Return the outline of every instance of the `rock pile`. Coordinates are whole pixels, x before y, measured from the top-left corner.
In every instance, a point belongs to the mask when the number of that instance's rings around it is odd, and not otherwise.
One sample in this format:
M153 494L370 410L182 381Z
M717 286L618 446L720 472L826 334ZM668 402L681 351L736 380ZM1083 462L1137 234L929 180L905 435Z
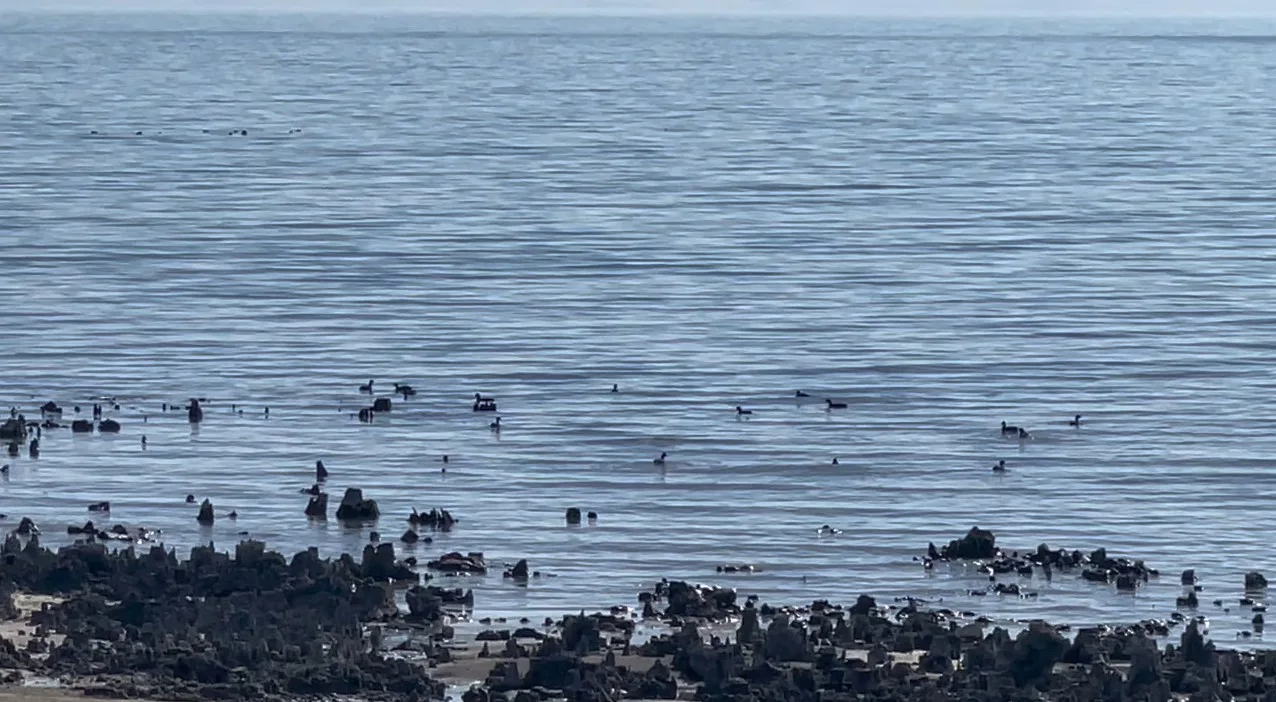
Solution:
M252 540L237 545L234 558L206 547L194 548L186 561L157 546L141 554L131 548L114 552L99 544L79 543L54 552L41 547L36 536L24 541L11 534L0 549L0 600L11 611L13 591L62 596L63 600L34 613L32 623L39 631L64 635L62 643L51 645L46 661L34 660L6 641L0 644L0 666L73 679L93 676L93 694L170 699L254 700L269 697L353 695L373 700L415 701L441 699L445 689L414 664L381 655L365 636L365 624L401 619L388 579L408 575L395 562L392 546L384 545L365 554L361 564L346 555L334 560L321 559L316 549L300 552L290 560Z
M996 536L990 531L973 527L964 537L952 541L941 549L932 543L928 545L926 561L928 567L935 561L975 560L990 576L1005 575L1032 577L1038 570L1048 579L1056 571L1079 570L1081 578L1093 582L1114 583L1118 589L1132 591L1160 573L1140 560L1110 557L1103 547L1086 554L1078 550L1052 550L1047 544L1040 544L1036 550L1022 555L1018 552L1007 553L996 546ZM1009 585L998 588L1019 595L1018 586Z
M432 509L427 513L419 513L414 508L412 513L408 518L409 525L428 528L440 531L450 531L457 521L447 510Z
M832 702L934 700L1020 701L1048 699L1129 701L1182 699L1267 701L1276 698L1276 651L1253 654L1215 651L1192 621L1182 634L1178 645L1160 649L1143 627L1082 629L1071 642L1046 622L1032 622L1015 636L998 627L985 634L982 625L961 623L911 605L890 615L865 595L847 609L821 602L811 604L804 619L777 612L765 625L760 617L770 608L745 605L734 641L707 640L690 620L673 634L655 637L635 651L651 666L617 664L616 650L601 633L611 625L623 639L633 630L608 621L608 615L566 617L557 633L526 652L511 636L491 637L506 641L506 651L483 685L466 692L465 702L491 702L516 691L515 700L540 700L557 697L590 702L625 699L675 699L678 695L677 677L695 686L695 699L707 702L814 701ZM531 656L525 675L509 658Z

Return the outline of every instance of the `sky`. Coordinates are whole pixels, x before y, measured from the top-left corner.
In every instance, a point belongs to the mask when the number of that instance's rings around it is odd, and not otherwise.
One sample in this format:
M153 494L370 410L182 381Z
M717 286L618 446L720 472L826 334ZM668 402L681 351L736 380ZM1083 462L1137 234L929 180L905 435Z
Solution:
M1230 16L1276 17L1276 0L0 0L0 12L62 11L285 12L427 13L522 14L696 14L723 15L748 14L881 16L1123 16L1146 17L1207 17Z

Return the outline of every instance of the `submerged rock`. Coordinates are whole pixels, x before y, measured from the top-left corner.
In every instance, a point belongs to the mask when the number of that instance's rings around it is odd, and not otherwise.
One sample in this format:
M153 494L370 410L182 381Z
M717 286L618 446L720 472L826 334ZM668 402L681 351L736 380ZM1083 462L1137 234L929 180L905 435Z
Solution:
M326 518L328 505L328 493L320 492L311 496L304 511L306 516L318 518Z
M378 519L380 515L378 506L375 500L365 499L361 490L357 488L347 488L336 513L337 520L370 521Z
M964 537L952 541L941 550L940 554L943 559L953 560L962 559L984 559L996 557L997 553L994 534L990 531L981 529L976 526L970 529Z
M197 517L197 522L203 525L210 525L214 523L215 518L213 505L210 500L206 498L201 504Z
M451 574L461 574L482 575L487 573L486 563L481 553L462 554L458 552L449 552L434 560L427 562L427 568Z

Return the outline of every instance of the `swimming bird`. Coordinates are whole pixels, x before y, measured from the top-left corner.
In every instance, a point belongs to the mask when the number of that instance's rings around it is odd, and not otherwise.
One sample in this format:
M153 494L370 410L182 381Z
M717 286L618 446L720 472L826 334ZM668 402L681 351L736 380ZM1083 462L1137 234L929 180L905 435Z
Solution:
M736 406L736 414L739 416L743 416L752 415L753 411L744 409L740 406Z
M1021 431L1019 427L1011 425L1009 425L1003 420L1001 423L1001 432L1003 435L1010 434L1016 434Z
M442 459L441 459L443 463L448 463L449 461L449 456L445 454L444 456L443 454Z
M662 452L660 456L652 461L657 465L665 465L667 458L667 452Z
M0 467L0 474L8 475L10 468L10 464L5 464Z
M405 400L409 397L417 395L417 391L409 385L404 384L394 383L395 393L403 396Z
M1006 472L1005 460L999 460L999 462L993 465L992 470L997 473L1002 473Z
M1069 421L1069 425L1075 427L1080 427L1082 423L1082 414L1076 414L1073 419Z
M1031 439L1032 435L1024 428L1018 428L1017 438L1022 441L1022 440Z
M618 393L618 384L613 384L611 391L613 393Z
M809 398L810 396L809 394L800 390L795 390L795 398Z
M826 399L827 408L828 410L837 409L845 409L848 407L847 403L841 402L835 402L830 399Z
M816 531L821 535L836 535L841 533L841 530L833 528L829 525L825 524Z
M839 465L839 459L836 457L834 457L831 462L832 465Z
M490 429L495 432L499 432L501 429L501 417L496 417L494 421L488 425Z
M367 384L362 385L359 387L359 391L365 393L372 394L375 381L372 379L370 379Z

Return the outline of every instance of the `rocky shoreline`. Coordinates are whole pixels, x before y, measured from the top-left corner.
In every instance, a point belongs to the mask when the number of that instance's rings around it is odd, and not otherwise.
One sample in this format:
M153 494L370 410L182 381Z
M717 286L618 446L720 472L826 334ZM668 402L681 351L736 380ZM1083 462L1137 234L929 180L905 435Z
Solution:
M397 560L393 544L368 545L360 557L324 558L314 548L287 558L255 541L243 541L229 554L198 546L184 560L158 546L115 550L90 540L50 551L33 535L13 533L0 549L0 669L7 684L48 677L92 696L173 700L319 699L346 696L389 702L443 699L449 682L481 680L464 693L465 702L511 699L520 702L565 698L579 702L687 698L707 701L913 699L1009 700L1051 698L1079 700L1276 700L1276 651L1249 653L1220 650L1205 638L1207 619L1192 614L1122 627L1068 628L1035 621L1014 634L970 613L936 609L914 600L883 604L864 594L850 607L819 601L802 608L776 608L728 589L665 580L637 596L637 607L618 606L607 612L481 632L471 651L457 641L452 624L473 606L472 591L422 585L413 559ZM1042 547L1023 556L1002 552L990 532L974 529L941 549L930 547L926 559L962 559L992 574L1075 569L1086 579L1158 576L1140 562ZM482 563L482 554L446 554L440 562ZM640 643L634 640L638 624L666 631ZM1161 647L1157 641L1181 625L1178 643ZM1186 592L1198 590L1189 570L1181 576ZM525 561L504 576L528 578ZM1256 572L1245 586L1267 585Z

